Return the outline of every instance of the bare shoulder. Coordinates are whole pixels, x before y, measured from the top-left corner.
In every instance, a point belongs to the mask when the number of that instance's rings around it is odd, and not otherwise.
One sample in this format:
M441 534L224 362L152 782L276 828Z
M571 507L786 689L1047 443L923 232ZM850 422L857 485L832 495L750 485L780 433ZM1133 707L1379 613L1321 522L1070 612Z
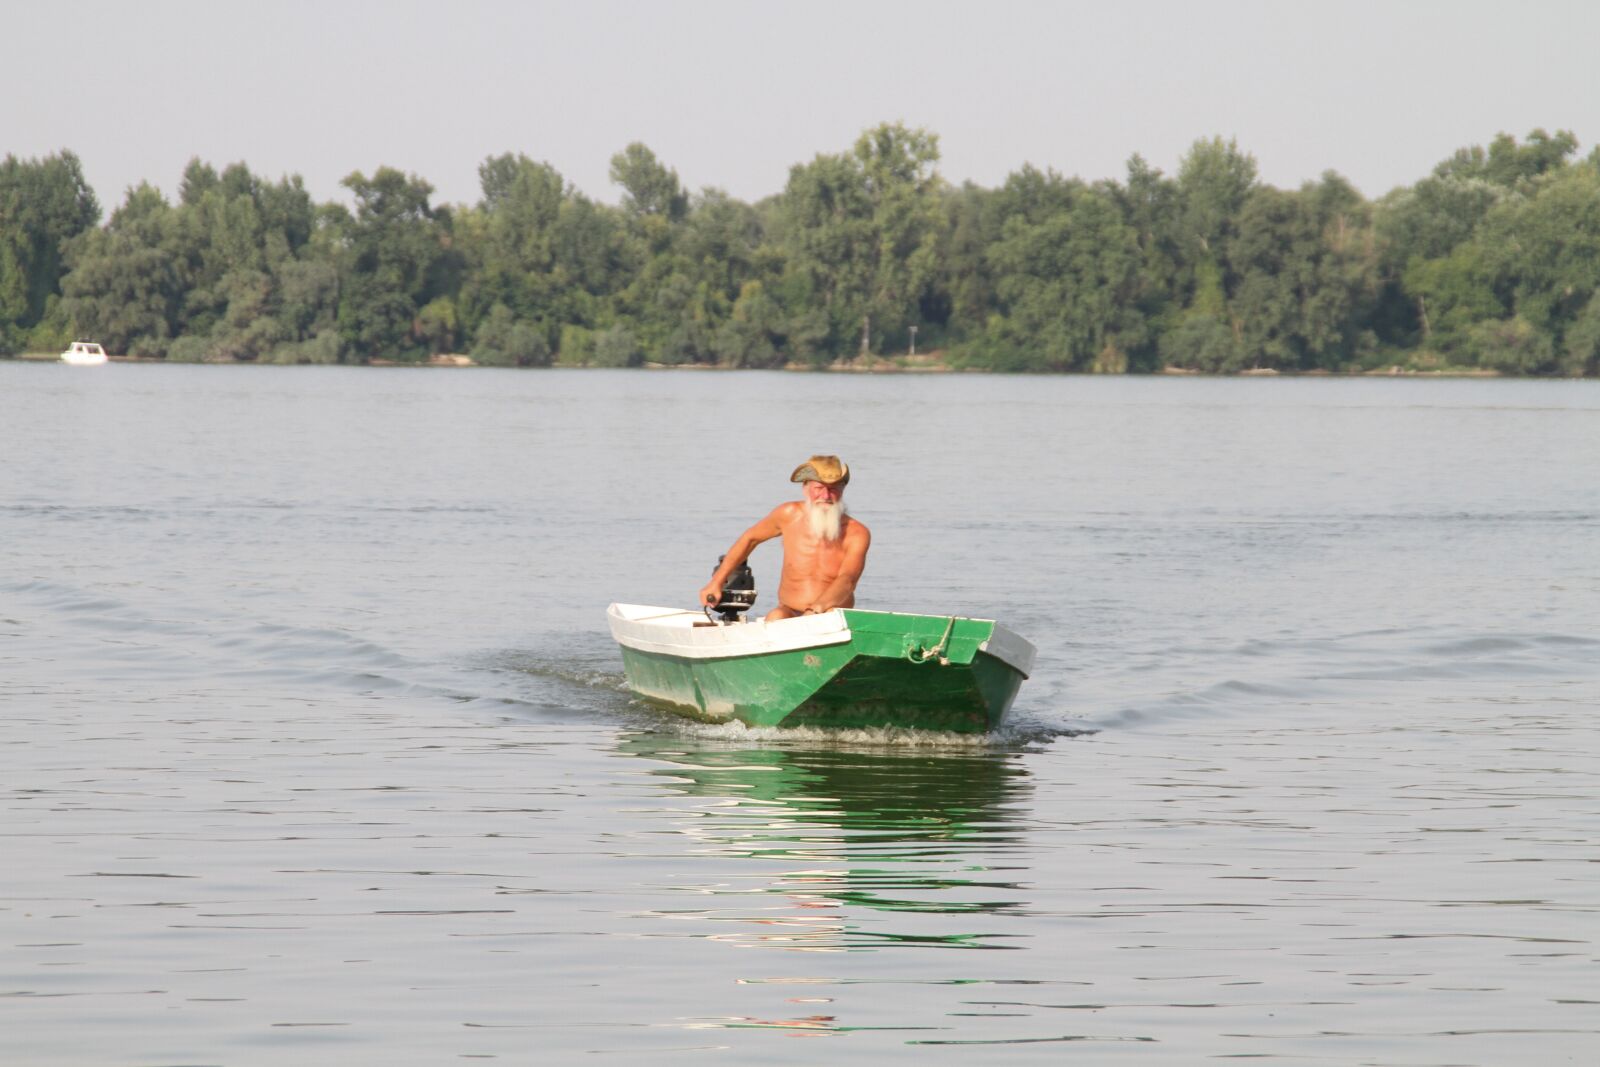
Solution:
M797 501L788 501L778 505L767 515L767 520L781 526L785 526L799 516L803 510L803 505Z
M758 543L779 536L791 520L792 512L788 510L788 505L780 505L758 521L746 532L745 536L754 540Z
M844 533L844 540L848 543L854 541L864 545L870 543L871 536L870 529L858 519L853 516L849 516Z

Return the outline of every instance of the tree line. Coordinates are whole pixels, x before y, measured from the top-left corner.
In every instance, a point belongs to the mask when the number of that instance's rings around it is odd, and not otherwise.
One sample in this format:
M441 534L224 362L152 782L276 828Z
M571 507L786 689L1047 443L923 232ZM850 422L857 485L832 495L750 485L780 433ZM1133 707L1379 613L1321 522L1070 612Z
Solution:
M1262 183L1253 157L1223 138L1197 140L1170 177L1134 155L1122 180L1087 182L1025 164L996 189L941 179L937 135L896 123L867 129L849 149L793 166L783 191L751 205L710 187L693 194L649 148L635 142L611 158L610 175L623 194L615 207L586 197L549 164L511 153L483 161L476 204L437 204L426 180L387 167L346 177L347 203L314 203L298 175L271 182L238 163L220 170L196 159L185 169L175 204L147 182L131 189L106 220L72 152L0 163L0 354L58 350L76 336L97 339L113 352L178 360L307 363L419 362L439 353L467 353L480 363L517 366L687 364L774 368L939 350L951 366L1004 371L1124 372L1358 371L1390 366L1547 375L1600 374L1600 150L1580 160L1572 133L1538 131L1460 150L1416 183L1369 201L1334 171L1291 191Z

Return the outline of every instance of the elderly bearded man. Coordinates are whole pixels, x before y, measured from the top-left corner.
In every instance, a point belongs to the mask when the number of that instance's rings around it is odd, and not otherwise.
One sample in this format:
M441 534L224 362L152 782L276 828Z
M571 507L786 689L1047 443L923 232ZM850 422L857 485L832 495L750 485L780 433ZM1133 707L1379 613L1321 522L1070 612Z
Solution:
M779 606L766 615L767 622L854 606L854 592L863 570L871 536L867 527L847 514L841 498L851 472L837 456L817 455L795 469L790 481L803 484L803 499L782 503L738 538L700 594L700 603L710 606L718 603L726 578L745 561L756 546L781 535L783 541L783 563L778 594Z

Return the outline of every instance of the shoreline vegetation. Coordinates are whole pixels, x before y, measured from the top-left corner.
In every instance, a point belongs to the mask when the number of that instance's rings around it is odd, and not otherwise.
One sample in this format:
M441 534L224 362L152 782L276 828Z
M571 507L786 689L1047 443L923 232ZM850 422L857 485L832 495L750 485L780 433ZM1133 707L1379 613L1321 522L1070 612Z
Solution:
M1196 141L1171 177L1132 156L1124 180L1088 182L1024 164L995 189L943 180L936 134L888 122L865 131L849 149L793 165L784 189L752 205L709 186L694 194L645 144L630 144L610 160L621 203L612 207L583 195L548 164L510 153L483 161L476 204L435 204L427 181L385 166L344 179L352 205L313 202L297 175L269 182L238 162L219 170L196 158L185 169L175 201L142 182L105 218L74 153L0 161L0 358L53 359L72 339L93 338L125 362L816 370L843 374L985 372L1430 377L1600 377L1600 149L1581 159L1572 133L1537 131L1459 150L1418 181L1369 201L1333 170L1293 191L1260 183L1254 158L1220 136Z
M1314 369L1305 371L1265 368L1223 372L1212 372L1168 365L1151 372L1157 376L1186 377L1267 377L1318 378L1380 377L1497 378L1508 376L1495 369L1464 367L1421 369L1394 364L1373 369L1337 371ZM799 373L889 375L999 373L985 367L953 366L941 351L913 356L878 356L840 360L830 364L792 363L766 369ZM498 366L476 362L469 354L449 353L433 355L422 361L370 360L361 365L372 367L463 368ZM644 371L681 371L728 372L753 369L713 363L675 363L641 362L634 368ZM60 358L58 353L32 352L0 357L0 361L35 362L57 362ZM175 362L160 356L111 355L110 362L132 364L167 364ZM554 362L544 369L617 369ZM252 365L255 361L233 360L232 365Z

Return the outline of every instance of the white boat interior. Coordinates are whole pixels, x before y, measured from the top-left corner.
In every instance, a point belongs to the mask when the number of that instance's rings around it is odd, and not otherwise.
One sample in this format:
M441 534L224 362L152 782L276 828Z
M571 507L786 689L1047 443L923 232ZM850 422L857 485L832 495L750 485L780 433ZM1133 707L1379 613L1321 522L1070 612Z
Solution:
M849 642L851 635L841 610L771 622L756 619L724 624L711 622L705 612L621 603L609 606L608 621L614 638L623 645L639 650L693 658L713 658L763 654Z
M725 624L712 622L704 612L663 607L615 603L608 608L608 621L614 639L624 646L643 651L694 659L708 659L755 655L840 644L851 640L851 631L843 609L771 622L759 618ZM1036 651L1033 645L1011 630L995 622L991 637L979 647L1027 676L1032 672ZM862 612L875 615L890 615L894 613Z

